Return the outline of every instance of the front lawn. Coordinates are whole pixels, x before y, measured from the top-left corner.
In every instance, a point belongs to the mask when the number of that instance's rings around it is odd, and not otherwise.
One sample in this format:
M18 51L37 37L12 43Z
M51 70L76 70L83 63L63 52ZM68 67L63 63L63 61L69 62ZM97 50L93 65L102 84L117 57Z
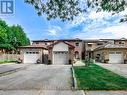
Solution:
M93 64L92 64L88 67L82 66L74 67L75 73L75 77L76 75L77 81L78 89L91 90L127 90L127 78L125 78L112 72L97 65Z
M4 64L13 63L14 62L14 63L18 61L1 61L0 60L0 64Z

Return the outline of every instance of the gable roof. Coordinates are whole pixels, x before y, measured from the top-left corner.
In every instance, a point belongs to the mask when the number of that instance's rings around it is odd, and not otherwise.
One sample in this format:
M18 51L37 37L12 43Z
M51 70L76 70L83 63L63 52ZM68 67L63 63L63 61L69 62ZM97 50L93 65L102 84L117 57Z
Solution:
M57 41L52 44L46 47L50 48L54 48L52 47L57 44L62 42L68 45L69 46L71 47L69 48L74 48L76 47L64 41Z
M52 40L45 39L43 40L34 40L31 42L48 42L61 41L82 41L82 39L76 38L74 39L58 39L54 40L56 39Z
M123 49L127 48L127 46L123 45L119 45L118 43L118 45L114 44L107 44L100 46L93 50L98 50L106 48L109 49Z
M38 48L43 49L47 49L47 47L40 45L29 45L25 46L21 46L19 47L20 49L31 48Z

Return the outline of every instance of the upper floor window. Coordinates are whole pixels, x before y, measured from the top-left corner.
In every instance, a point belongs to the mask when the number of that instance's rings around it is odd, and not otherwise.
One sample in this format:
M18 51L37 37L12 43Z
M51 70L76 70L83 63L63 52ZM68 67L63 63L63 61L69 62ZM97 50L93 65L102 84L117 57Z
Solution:
M39 42L36 42L36 44L39 44Z
M92 44L88 44L88 47L92 47Z
M97 45L103 45L103 43L97 43Z
M47 45L47 43L44 44Z
M120 41L119 43L120 45L124 45L126 43L124 41Z
M79 46L79 42L76 42L75 45L78 46Z

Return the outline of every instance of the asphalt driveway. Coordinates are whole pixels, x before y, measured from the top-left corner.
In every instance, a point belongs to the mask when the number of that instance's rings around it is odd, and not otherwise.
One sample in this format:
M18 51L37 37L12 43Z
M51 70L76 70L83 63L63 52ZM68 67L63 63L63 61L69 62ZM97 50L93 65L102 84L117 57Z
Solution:
M34 65L30 65L25 69L9 75L0 77L0 95L19 95L17 94L26 95L83 95L81 91L73 91L71 90L72 84L72 79L71 70L71 66L45 66L40 64L36 64Z
M113 64L99 63L95 63L98 65L111 71L118 74L123 76L127 78L127 64Z

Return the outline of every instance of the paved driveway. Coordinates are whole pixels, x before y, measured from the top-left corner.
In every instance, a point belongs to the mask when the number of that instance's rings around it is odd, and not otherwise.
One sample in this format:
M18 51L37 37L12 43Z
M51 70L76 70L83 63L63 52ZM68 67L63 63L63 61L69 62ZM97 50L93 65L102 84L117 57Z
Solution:
M0 64L0 77L1 75L1 74L15 70L19 69L24 68L30 65L31 64L17 64L13 63L10 63L6 64Z
M98 65L110 70L114 72L127 78L127 64L111 64L99 63L95 63Z
M72 79L71 70L71 66L46 66L39 64L35 64L37 65L33 65L29 66L25 69L9 75L0 77L0 95L34 95L83 95L81 91L73 91L71 90L72 84Z

